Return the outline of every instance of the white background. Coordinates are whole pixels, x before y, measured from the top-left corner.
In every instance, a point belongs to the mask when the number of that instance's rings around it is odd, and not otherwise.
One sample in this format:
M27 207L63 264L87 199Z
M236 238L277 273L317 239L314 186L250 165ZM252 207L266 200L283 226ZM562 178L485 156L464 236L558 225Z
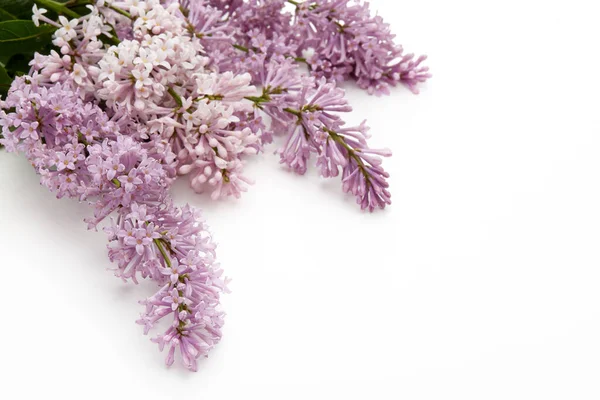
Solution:
M152 284L126 285L108 273L104 234L88 232L82 220L91 210L68 200L57 200L43 188L24 158L0 152L0 239L2 267L0 350L0 399L244 399L600 399L600 252L600 112L600 28L595 1L372 1L373 8L385 17L408 51L427 52L434 77L417 97L400 87L390 97L372 98L348 85L349 98L356 110L347 119L354 123L368 117L373 133L372 146L393 148L394 156L384 164L390 172L394 204L384 212L364 214L341 192L339 182L319 179L314 171L300 178L279 167L277 158L269 153L248 164L248 172L258 181L240 201L211 202L207 197L194 195L182 180L173 192L178 202L189 202L203 208L219 246L219 257L232 283L233 293L223 300L228 315L221 344L200 365L198 374L163 366L163 356L134 323L142 308L136 303L154 290Z

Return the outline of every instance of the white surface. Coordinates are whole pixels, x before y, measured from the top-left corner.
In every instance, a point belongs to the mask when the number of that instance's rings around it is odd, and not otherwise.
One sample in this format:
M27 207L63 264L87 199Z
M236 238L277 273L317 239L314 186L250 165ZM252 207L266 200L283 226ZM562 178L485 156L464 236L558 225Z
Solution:
M393 207L371 215L362 213L341 193L339 182L319 180L314 171L301 178L280 169L277 158L268 153L248 166L257 183L242 200L216 203L195 195L180 181L175 191L176 200L202 206L219 246L219 258L233 282L224 303L228 315L222 343L201 363L198 374L163 367L163 356L134 323L142 307L136 303L153 289L150 285L127 286L108 273L104 234L85 231L86 206L56 199L41 187L24 158L0 152L0 235L3 275L0 297L3 307L0 335L0 399L243 399L599 399L600 362L600 206L599 108L600 73L598 9L593 1L464 1L372 1L373 6L389 21L408 51L427 52L434 76L417 97L400 88L390 97L374 98L350 88L349 95L356 111L348 118L352 123L369 118L375 146L392 147L395 156L384 164L392 175Z

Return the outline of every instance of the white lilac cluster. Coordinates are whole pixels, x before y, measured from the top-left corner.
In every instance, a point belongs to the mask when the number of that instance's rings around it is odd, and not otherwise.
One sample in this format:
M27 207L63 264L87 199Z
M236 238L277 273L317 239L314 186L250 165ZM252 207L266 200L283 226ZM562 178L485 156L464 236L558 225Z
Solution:
M241 120L245 121L252 112L251 104L244 98L256 94L256 88L250 84L250 76L246 74L218 73L207 68L210 59L204 56L202 44L198 38L190 33L179 14L179 3L172 3L164 7L156 0L143 2L133 1L112 3L116 7L128 13L133 17L132 40L123 40L118 46L111 46L96 67L90 67L90 74L95 84L96 95L114 109L125 107L131 115L147 124L151 133L156 133L169 140L177 156L179 174L190 175L191 187L197 192L209 190L214 199L231 195L238 197L251 181L243 175L243 156L257 153L259 144L258 133L247 127L241 128L238 124Z
M252 103L244 98L258 93L248 74L219 73L206 67L211 62L204 54L201 41L186 28L176 2L163 6L158 0L102 3L98 8L90 6L91 13L81 18L69 20L61 16L58 22L50 21L36 10L37 21L52 23L57 27L54 42L61 49L46 56L38 54L32 62L39 83L48 84L70 81L77 85L82 96L89 101L103 101L112 112L121 112L146 125L150 134L157 134L169 142L176 153L179 174L190 176L191 187L197 192L210 191L214 199L232 195L238 198L252 181L243 174L243 156L255 154L261 149L258 126L247 121L254 118ZM103 46L101 39L110 36L115 30L128 32L127 38L109 47ZM108 24L111 19L118 29Z

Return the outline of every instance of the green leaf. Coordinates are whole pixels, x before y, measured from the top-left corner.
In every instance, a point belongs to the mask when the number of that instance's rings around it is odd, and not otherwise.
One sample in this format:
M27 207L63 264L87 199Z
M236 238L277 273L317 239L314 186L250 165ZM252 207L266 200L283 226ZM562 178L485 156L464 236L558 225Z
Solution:
M49 25L43 25L39 27L35 26L32 21L18 20L0 22L0 54L6 56L37 51L44 47L50 41L52 32L56 29Z
M16 17L15 19L30 20L32 16L32 8L36 1L32 0L0 0L0 8ZM45 16L52 20L56 20L58 16L55 8L51 7L52 4L61 7L65 4L65 10L72 11L69 9L79 5L84 5L82 3L91 4L91 1L87 0L48 0L44 1L38 1L38 7L47 9ZM79 15L87 14L91 11L85 7L84 13ZM76 16L71 14L70 18L74 18ZM4 20L0 16L0 21Z
M12 82L12 79L8 74L4 67L0 66L0 96L5 97Z
M32 14L32 7L35 1L31 0L0 0L0 8L18 18L26 19L30 19Z
M0 21L15 20L17 19L17 17L1 8L0 9Z
M25 74L27 74L30 69L29 63L33 58L33 53L27 53L25 54L17 54L10 58L10 60L5 64L5 68L7 72L10 76L19 76Z

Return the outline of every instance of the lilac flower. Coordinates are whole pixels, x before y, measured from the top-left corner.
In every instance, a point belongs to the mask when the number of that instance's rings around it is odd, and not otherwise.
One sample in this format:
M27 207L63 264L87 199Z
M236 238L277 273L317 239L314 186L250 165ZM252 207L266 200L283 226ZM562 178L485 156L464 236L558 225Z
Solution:
M367 145L367 126L347 127L340 114L352 111L336 81L353 79L370 93L383 94L400 82L417 94L419 85L430 77L424 56L416 58L396 44L388 26L379 16L372 17L367 4L345 0L180 0L100 0L89 6L87 15L69 19L60 11L57 22L45 16L46 10L32 7L34 25L47 24L55 27L50 54L34 54L29 75L14 79L6 99L0 101L0 142L8 151L24 153L40 176L40 182L59 197L75 198L93 205L94 215L86 220L90 229L97 229L101 223L108 237L108 254L118 278L136 283L141 278L155 281L158 292L141 303L146 307L138 322L147 334L166 318L170 327L153 338L161 351L167 347L166 364L171 366L178 357L188 369L197 370L197 361L219 342L224 319L219 296L227 291L227 280L215 259L215 246L198 209L175 206L168 191L177 175L188 175L190 186L197 192L209 191L213 199L229 196L239 197L254 182L245 174L245 159L262 151L277 135L281 136L280 162L299 174L305 174L312 156L322 177L341 177L343 190L355 196L360 207L372 211L392 203L381 158L392 155L388 149L374 150ZM287 3L296 7L293 13L287 12ZM300 64L308 67L310 75L303 73Z
M22 139L30 138L34 140L38 140L38 135L37 130L40 124L36 121L33 122L29 123L21 123L20 125L21 133L19 137Z
M42 8L38 8L36 4L34 4L32 10L33 13L32 18L33 21L36 26L39 26L40 22L39 22L42 17L47 11L46 9Z
M295 23L296 33L295 38L299 39L298 48L302 50L313 49L315 54L308 60L313 74L318 77L322 76L339 80L350 78L356 79L360 87L367 89L371 94L389 94L389 86L394 86L398 83L403 83L416 93L416 83L424 82L431 77L427 68L419 65L426 59L422 56L413 62L413 54L404 55L402 46L394 44L395 35L390 32L390 28L379 15L372 18L368 3L350 5L350 0L310 0L296 4Z
M391 156L390 150L374 150L369 148L366 140L368 129L364 123L359 127L354 128L346 127L338 113L352 111L342 91L332 82L308 80L301 78L288 60L281 64L271 62L264 72L263 93L261 97L252 98L252 101L274 120L282 121L288 128L286 133L287 139L279 151L281 162L297 173L302 174L306 172L311 153L317 154L317 165L323 177L337 177L341 170L344 191L353 194L361 208L372 211L376 208L382 208L391 203L387 180L389 174L382 169L380 157ZM276 71L285 71L284 75Z
M396 81L400 81L410 88L416 95L419 91L417 85L424 82L431 77L428 67L422 65L423 61L425 61L427 57L425 56L421 56L415 60L413 54L403 55L399 62L391 66L389 75Z
M242 0L209 0L210 5L220 10L225 11L231 13L233 12L245 2Z
M287 34L290 30L292 17L290 13L283 10L287 0L251 0L246 2L235 10L236 16L234 20L239 32L254 32L254 38L258 37L260 32L265 38L270 40L282 34Z
M298 126L290 137L304 134L307 146L294 155L293 148L286 148L282 155L282 160L294 168L294 164L289 164L289 160L307 159L307 149L319 154L318 163L322 177L338 176L338 167L343 169L342 177L344 190L356 196L361 208L372 211L376 208L384 208L386 204L391 204L390 194L387 190L388 184L386 180L390 175L382 169L379 156L390 156L392 152L372 150L368 148L366 141L367 128L364 124L357 128L345 128L342 119L335 113L352 111L350 106L345 102L342 91L330 83L325 85L322 81L313 91L305 89L299 99L301 104L295 109L285 109L298 117Z
M187 206L181 209L170 208L157 214L157 221L162 221L161 231L171 232L177 239L172 241L166 234L158 239L163 252L171 254L162 260L157 277L164 284L156 294L145 301L146 311L138 323L145 326L145 333L149 332L158 321L168 316L173 317L173 324L164 333L153 339L161 350L168 345L170 349L167 355L167 364L172 364L175 350L179 349L184 364L192 370L196 370L196 358L205 355L220 340L224 314L217 309L219 302L219 293L226 291L226 281L221 278L222 272L214 262L214 248L197 211Z
M389 87L402 83L417 93L417 84L424 82L431 77L427 67L423 66L424 57L414 58L413 54L405 54L402 46L395 43L395 36L380 16L372 16L367 2L352 3L348 0L308 0L303 2L278 0L254 0L246 2L231 2L214 0L208 3L185 1L183 5L188 11L188 20L198 34L203 35L205 20L199 15L210 15L211 29L225 34L218 36L220 42L217 47L206 38L201 41L209 49L208 53L214 56L213 62L223 70L253 73L261 63L267 63L272 59L290 58L298 62L305 62L315 78L324 77L338 81L353 79L371 94L389 94ZM285 3L295 4L296 9L293 16L284 9ZM229 18L221 18L226 13Z
M21 151L30 159L40 174L42 183L61 196L77 197L94 204L95 212L89 223L92 228L110 214L116 213L116 217L105 230L109 237L109 258L118 265L114 273L122 279L137 282L138 277L155 279L161 288L156 296L145 302L147 308L142 320L147 332L155 321L171 314L175 323L167 332L155 339L162 347L166 344L172 346L166 363L173 363L174 349L180 349L182 360L187 367L196 370L196 358L206 354L220 340L223 315L219 310L219 293L226 291L226 281L221 278L222 272L214 262L214 246L197 211L189 207L179 208L173 206L167 191L172 179L168 172L169 163L162 164L169 156L154 158L142 144L136 124L116 114L112 119L97 106L84 103L77 91L68 84L56 84L49 87L39 86L35 78L27 76L15 80L7 98L2 105L5 109L2 115L2 142L9 151Z

